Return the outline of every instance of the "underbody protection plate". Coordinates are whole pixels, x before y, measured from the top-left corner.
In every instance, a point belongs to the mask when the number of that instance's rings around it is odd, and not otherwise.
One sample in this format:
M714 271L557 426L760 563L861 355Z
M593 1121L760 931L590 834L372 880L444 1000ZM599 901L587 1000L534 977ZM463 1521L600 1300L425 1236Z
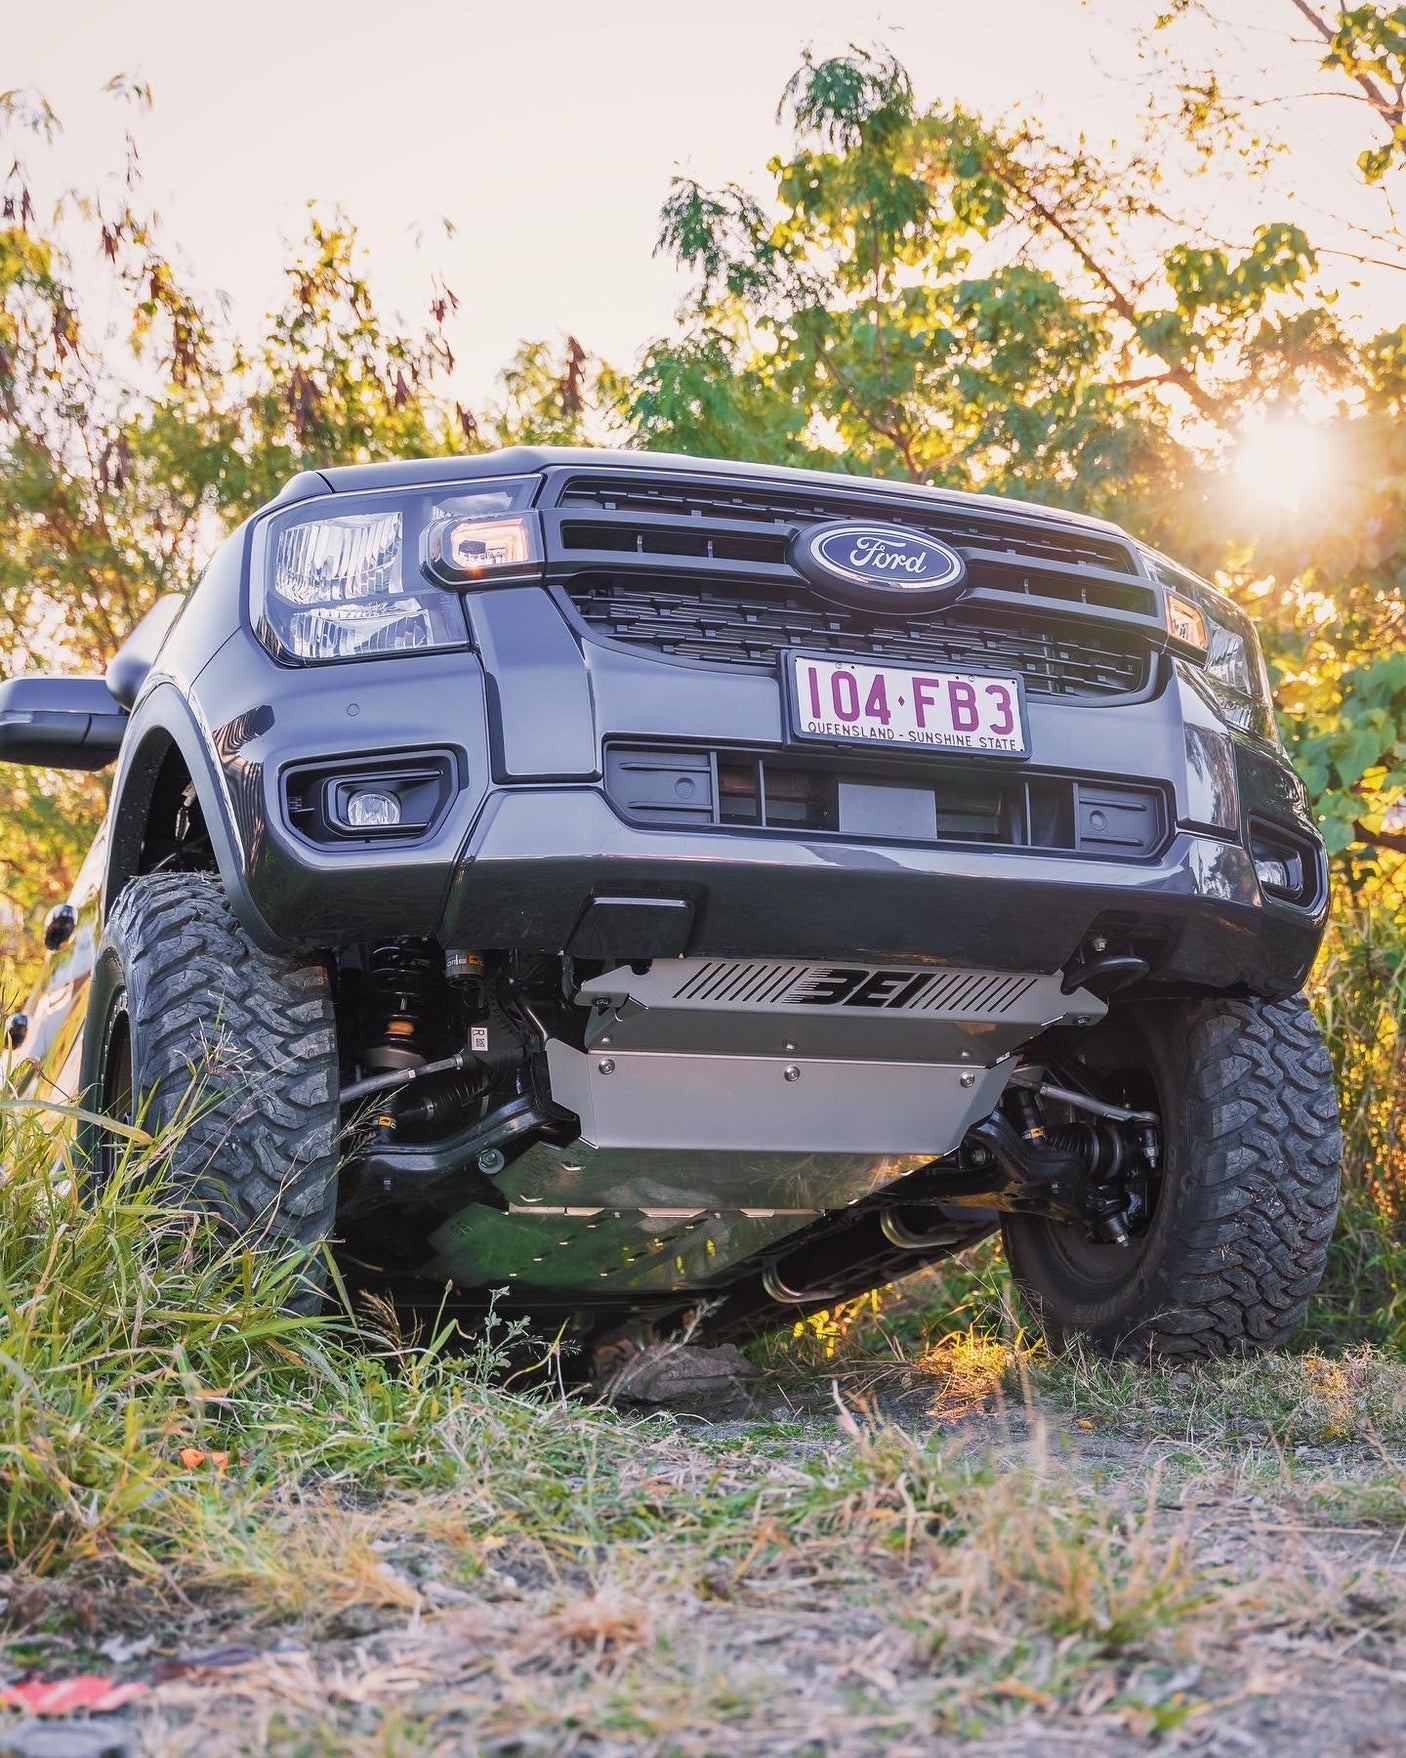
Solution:
M443 1224L430 1241L438 1254L425 1273L469 1283L502 1280L510 1283L599 1294L705 1288L738 1262L766 1249L824 1214L879 1191L926 1162L928 1156L600 1150L579 1141L566 1148L539 1143L511 1163L496 1180L508 1209L471 1204Z
M642 973L625 966L604 973L582 985L576 1000L592 1009L584 1040L588 1051L643 1050L886 1061L991 1064L1047 1026L1067 1018L1091 1021L1103 1016L1106 1004L1084 991L1064 995L1059 974L997 972L947 967L881 967L856 960L827 963L774 960L660 959Z

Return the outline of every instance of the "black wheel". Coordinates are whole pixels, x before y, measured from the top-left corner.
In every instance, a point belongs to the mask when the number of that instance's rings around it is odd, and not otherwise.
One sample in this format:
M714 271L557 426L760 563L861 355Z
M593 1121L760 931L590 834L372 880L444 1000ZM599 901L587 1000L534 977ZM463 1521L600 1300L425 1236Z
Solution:
M1010 1215L1002 1222L1005 1245L1016 1285L1054 1348L1080 1338L1109 1356L1216 1356L1271 1347L1293 1330L1323 1272L1337 1213L1342 1145L1330 1060L1308 1006L1300 996L1281 1002L1222 999L1117 1010L1092 1038L1090 1063L1115 1076L1132 1103L1150 1105L1162 1114L1161 1160L1149 1191L1146 1223L1127 1247L1089 1241L1081 1229L1035 1216Z
M114 906L101 939L90 989L81 1084L97 1110L121 1122L141 1121L154 1134L176 1125L170 1164L172 1199L205 1207L244 1238L315 1248L331 1234L337 1198L338 1066L330 977L324 965L266 954L253 945L229 909L218 881L201 874L144 875L131 883ZM86 1123L79 1130L79 1152L93 1179L109 1176L122 1148L114 1133ZM314 1310L322 1295L314 1268L291 1307Z

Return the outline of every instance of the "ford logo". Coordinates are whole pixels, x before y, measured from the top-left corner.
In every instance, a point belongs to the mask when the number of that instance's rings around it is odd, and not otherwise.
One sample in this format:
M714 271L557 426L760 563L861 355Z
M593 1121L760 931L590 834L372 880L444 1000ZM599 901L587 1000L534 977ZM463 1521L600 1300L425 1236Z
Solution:
M961 555L945 543L914 530L858 521L815 526L798 534L792 543L790 559L797 571L820 592L852 602L871 603L882 599L907 609L937 609L954 602L965 590L966 566Z

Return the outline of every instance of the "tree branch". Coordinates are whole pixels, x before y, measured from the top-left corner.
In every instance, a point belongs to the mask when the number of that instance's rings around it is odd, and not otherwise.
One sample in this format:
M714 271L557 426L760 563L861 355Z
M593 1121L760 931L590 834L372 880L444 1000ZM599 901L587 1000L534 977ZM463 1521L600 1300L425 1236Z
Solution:
M1396 833L1371 829L1361 821L1356 821L1353 826L1355 842L1370 844L1399 854L1406 854L1406 833Z
M1104 289L1115 312L1136 332L1138 325L1138 313L1133 300L1052 205L1027 185L1019 175L1009 175L1010 167L1021 172L1018 162L1007 158L1008 173L1002 180L1009 194L1042 224L1061 238ZM1222 413L1220 401L1205 390L1183 363L1165 361L1165 356L1155 356L1164 359L1166 370L1162 377L1182 390L1200 413L1209 419L1218 420Z
M865 405L846 376L837 368L824 344L816 343L818 358L842 394L860 417L899 451L912 480L922 481L925 473L912 454L912 438L900 429L881 419Z
M1105 382L1104 388L1115 390L1131 389L1170 381L1173 377L1169 369Z
M1393 135L1403 120L1403 103L1399 94L1393 99L1369 74L1358 72L1349 74ZM1290 0L1290 3L1331 48L1336 35L1331 25L1308 0Z

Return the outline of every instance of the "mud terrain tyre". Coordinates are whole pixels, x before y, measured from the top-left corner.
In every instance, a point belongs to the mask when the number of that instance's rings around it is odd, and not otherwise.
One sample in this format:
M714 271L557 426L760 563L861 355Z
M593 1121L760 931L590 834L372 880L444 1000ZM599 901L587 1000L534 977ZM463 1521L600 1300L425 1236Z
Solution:
M217 880L199 873L139 876L120 895L105 926L95 964L85 1030L82 1075L89 1106L109 1116L135 1118L153 1133L178 1125L169 1168L172 1199L214 1212L238 1236L266 1244L314 1249L329 1237L336 1211L338 1153L338 1062L330 976L323 964L265 954L253 944L230 910ZM88 1123L79 1128L79 1149L92 1177L102 1177L114 1162L114 1135ZM289 1307L314 1311L322 1299L322 1278L314 1258Z
M1324 1268L1337 1213L1342 1146L1330 1061L1317 1026L1301 995L1282 1002L1228 999L1148 1005L1106 1022L1103 1033L1141 1074L1146 1092L1163 1118L1163 1151L1150 1222L1129 1249L1087 1242L1080 1230L1035 1216L1007 1215L1002 1230L1012 1273L1027 1305L1053 1348L1082 1338L1104 1356L1191 1358L1261 1350L1282 1342L1300 1318Z

